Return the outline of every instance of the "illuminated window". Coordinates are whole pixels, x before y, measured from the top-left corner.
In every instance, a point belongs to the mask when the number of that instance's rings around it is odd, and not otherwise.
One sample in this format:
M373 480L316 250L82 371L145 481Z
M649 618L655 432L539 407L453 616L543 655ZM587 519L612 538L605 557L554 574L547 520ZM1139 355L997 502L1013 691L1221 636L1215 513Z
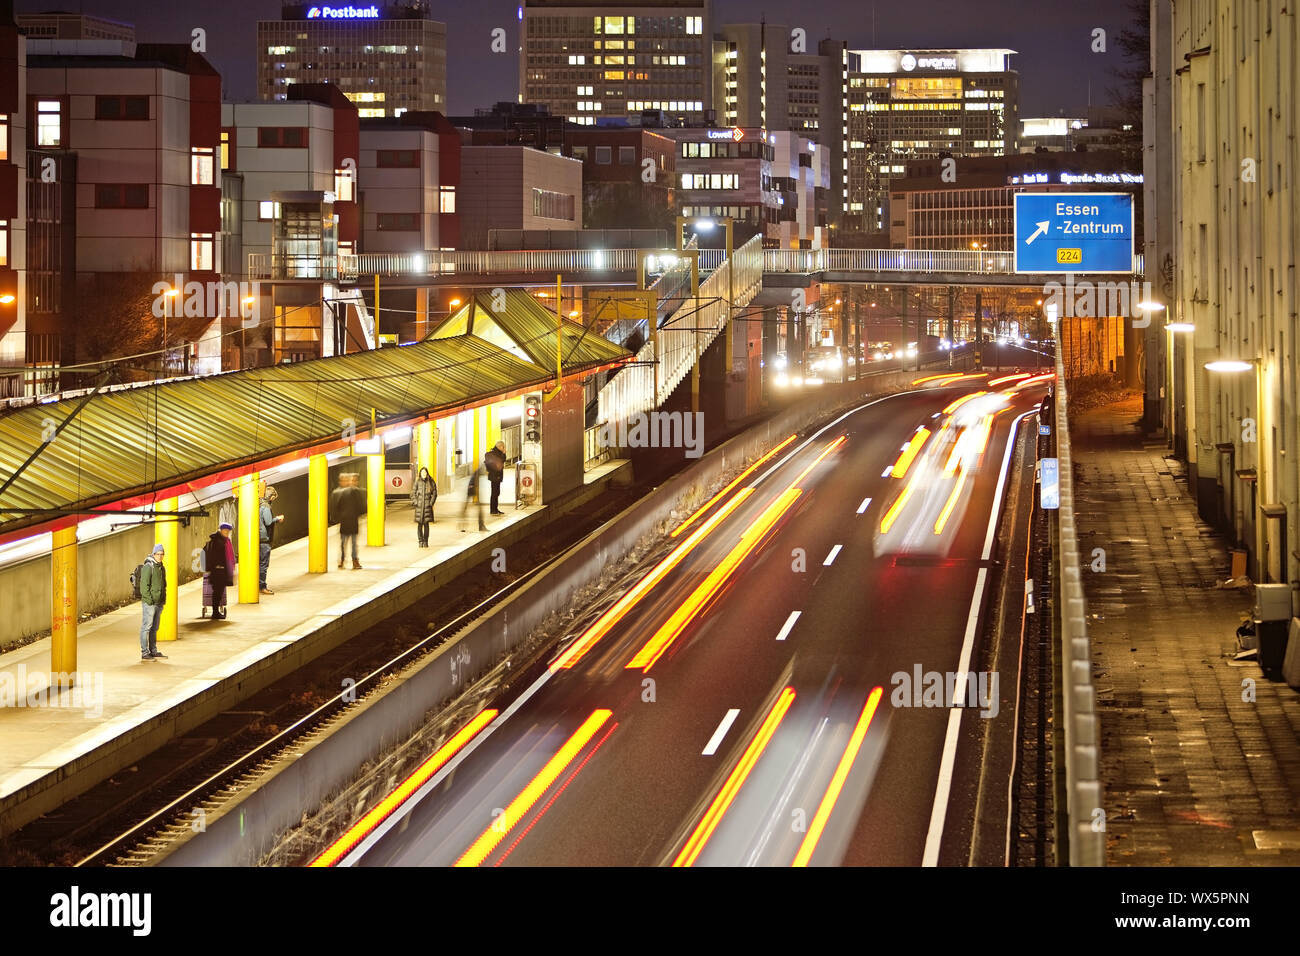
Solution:
M620 35L624 34L625 26L625 18L620 16L618 17L604 17L604 35Z
M37 102L37 147L62 147L61 124L61 102L57 100Z
M275 218L279 212L279 203L271 201L259 201L259 220L264 221L269 221Z
M212 148L202 147L191 147L191 185L214 185L214 152Z
M224 130L221 132L220 151L221 168L225 170L230 168L230 135L229 131Z
M190 266L191 270L204 272L213 271L214 238L212 233L191 233L191 257Z
M9 264L8 260L9 230L8 221L0 221L0 267L7 267Z
M7 115L0 115L0 162L7 162L9 157L9 124Z
M439 192L440 206L439 213L452 214L456 212L456 190L454 186L441 186Z

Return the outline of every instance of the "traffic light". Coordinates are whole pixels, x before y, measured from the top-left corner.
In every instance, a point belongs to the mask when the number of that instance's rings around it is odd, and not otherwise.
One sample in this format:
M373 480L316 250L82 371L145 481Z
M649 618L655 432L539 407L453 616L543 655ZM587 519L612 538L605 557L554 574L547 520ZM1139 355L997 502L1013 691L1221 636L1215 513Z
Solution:
M535 395L529 395L525 397L524 414L524 441L532 443L540 443L540 424L541 398Z

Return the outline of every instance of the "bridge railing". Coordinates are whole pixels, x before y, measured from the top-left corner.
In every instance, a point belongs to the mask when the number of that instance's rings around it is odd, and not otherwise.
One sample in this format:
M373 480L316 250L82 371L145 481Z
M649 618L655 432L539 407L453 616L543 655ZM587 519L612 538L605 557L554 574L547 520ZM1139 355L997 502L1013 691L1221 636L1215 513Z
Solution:
M574 274L635 273L639 249L584 250L458 251L432 251L421 253L365 253L338 256L334 274L342 281L354 281L371 275L418 277L482 276L518 274ZM873 249L760 249L763 274L808 274L825 272L866 273L938 273L1004 275L1016 274L1012 251ZM268 253L248 254L248 277L255 280L295 277L282 274L287 267ZM725 249L701 249L699 267L703 275L720 270L725 260ZM1133 256L1133 274L1143 274L1143 256ZM298 264L296 277L313 278Z

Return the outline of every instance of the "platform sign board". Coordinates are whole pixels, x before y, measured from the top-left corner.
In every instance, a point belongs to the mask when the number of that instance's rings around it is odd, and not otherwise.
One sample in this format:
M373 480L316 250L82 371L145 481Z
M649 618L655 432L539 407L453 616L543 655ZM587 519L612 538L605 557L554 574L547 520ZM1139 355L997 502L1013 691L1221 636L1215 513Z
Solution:
M1045 509L1059 509L1060 505L1059 476L1059 458L1046 458L1040 459L1040 506Z
M1014 194L1014 248L1015 272L1024 274L1099 273L1132 273L1134 261L1134 219L1133 196L1128 193L1049 193L1021 192Z

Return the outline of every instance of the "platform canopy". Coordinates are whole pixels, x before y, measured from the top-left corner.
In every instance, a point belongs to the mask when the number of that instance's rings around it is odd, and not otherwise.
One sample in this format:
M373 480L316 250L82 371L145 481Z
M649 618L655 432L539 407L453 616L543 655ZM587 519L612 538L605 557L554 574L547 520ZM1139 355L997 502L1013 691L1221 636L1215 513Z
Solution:
M79 393L0 412L0 486L22 469L0 496L0 541L73 522L95 509L124 510L285 461L340 448L369 434L373 414L378 428L413 424L555 385L555 317L547 334L540 316L522 306L527 292L511 298L515 309L493 331L480 321L475 328L489 336L445 333L417 344L197 378L109 388L88 398ZM631 360L631 354L572 322L564 330L564 376L581 376Z

